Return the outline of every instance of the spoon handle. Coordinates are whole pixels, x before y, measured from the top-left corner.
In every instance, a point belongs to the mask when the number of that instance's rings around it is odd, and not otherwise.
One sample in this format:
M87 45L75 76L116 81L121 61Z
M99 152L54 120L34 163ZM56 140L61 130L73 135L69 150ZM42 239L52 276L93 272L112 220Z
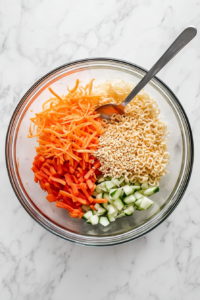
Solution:
M125 106L139 93L141 89L143 89L146 84L165 66L177 53L195 37L197 33L197 29L192 26L190 26L185 29L171 45L167 50L155 64L143 78L136 86L126 98L121 105Z

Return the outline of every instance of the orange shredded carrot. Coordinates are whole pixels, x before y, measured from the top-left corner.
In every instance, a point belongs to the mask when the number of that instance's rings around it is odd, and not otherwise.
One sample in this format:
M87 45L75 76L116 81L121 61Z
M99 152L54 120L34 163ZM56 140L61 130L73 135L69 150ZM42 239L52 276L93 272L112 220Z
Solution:
M86 182L88 186L88 187L90 190L93 189L94 184L92 182L90 179L87 179Z
M45 158L41 156L39 158L40 161L44 162L45 160Z
M90 169L86 175L84 177L86 180L90 178L89 177L95 172L95 169Z
M56 170L52 167L54 166L50 166L50 171L52 175L53 175L57 174Z
M52 194L52 190L50 186L50 183L47 182L44 184L48 193L48 194Z
M73 182L69 173L67 173L63 176L65 176L65 181L66 179L67 184L71 186L71 185Z
M34 175L34 180L37 184L38 183L39 179L35 176Z
M76 184L72 183L71 185L74 195L77 196L79 192L77 187Z
M63 99L59 96L49 87L49 91L57 98L60 100L61 100Z
M46 199L50 202L55 202L56 201L56 197L52 194L48 194L50 195L46 196Z
M62 179L53 177L54 176L50 176L50 179L63 185L66 185L66 181Z
M41 169L45 174L50 176L51 175L50 171L46 168L45 167L41 167Z
M59 193L64 196L68 196L66 197L72 198L73 194L72 196L70 193L60 190Z
M68 210L71 217L82 217L84 213L81 208L81 204L92 205L98 203L104 203L98 201L106 201L106 199L93 199L92 195L95 188L96 175L102 173L98 170L101 163L92 155L99 146L99 136L104 132L107 125L101 120L100 115L95 112L95 107L100 96L92 95L93 79L84 87L81 87L78 78L74 87L71 89L67 95L61 97L49 86L49 90L52 95L50 99L43 103L41 112L35 114L35 117L31 118L31 124L29 130L29 138L36 137L38 145L36 149L37 154L33 163L32 170L34 173L34 181L40 184L40 187L48 193L47 200L50 202L56 202L56 206Z
M107 203L109 201L106 199L94 199L93 202L96 203Z
M87 205L88 203L88 201L78 197L74 196L72 196L73 201L76 202L77 201L81 203L82 204Z
M33 167L31 169L34 173L39 172L39 170L34 164Z

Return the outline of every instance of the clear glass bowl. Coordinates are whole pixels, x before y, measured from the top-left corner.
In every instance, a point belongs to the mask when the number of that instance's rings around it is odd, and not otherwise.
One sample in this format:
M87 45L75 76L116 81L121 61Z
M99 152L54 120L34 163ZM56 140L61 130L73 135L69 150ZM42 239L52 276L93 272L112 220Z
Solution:
M180 201L187 187L191 174L193 162L193 141L191 129L186 115L181 105L176 97L168 87L158 78L154 78L146 87L147 92L155 98L158 103L161 110L161 116L168 124L168 128L170 132L170 139L168 143L171 158L168 168L169 173L163 177L160 183L160 192L151 197L156 202L149 210L141 212L136 210L131 217L121 218L106 227L100 225L92 226L88 224L83 220L73 219L69 216L67 211L57 208L54 203L50 204L45 198L46 194L41 189L39 185L34 182L31 167L35 154L36 138L28 139L27 136L31 117L42 109L42 104L50 95L47 88L50 86L60 95L67 93L67 85L72 88L78 77L84 85L94 78L96 84L108 79L113 80L116 76L128 81L136 83L144 76L146 72L143 68L125 61L106 58L96 58L77 61L64 65L50 72L35 83L28 91L20 101L15 110L11 119L7 134L6 143L6 160L8 172L12 186L19 200L28 213L40 224L49 231L64 239L84 245L97 246L113 245L123 243L137 238L147 233L157 226L170 215Z

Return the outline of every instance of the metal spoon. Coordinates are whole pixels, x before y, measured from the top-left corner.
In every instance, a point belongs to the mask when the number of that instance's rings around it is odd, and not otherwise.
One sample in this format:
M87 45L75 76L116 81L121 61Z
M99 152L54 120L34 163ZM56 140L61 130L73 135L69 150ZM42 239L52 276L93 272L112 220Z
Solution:
M187 44L195 37L197 33L197 29L193 26L189 26L183 31L162 56L150 70L136 86L121 104L106 104L99 107L96 110L101 116L104 119L110 119L113 113L120 114L124 114L124 109L125 107L140 91L170 60Z

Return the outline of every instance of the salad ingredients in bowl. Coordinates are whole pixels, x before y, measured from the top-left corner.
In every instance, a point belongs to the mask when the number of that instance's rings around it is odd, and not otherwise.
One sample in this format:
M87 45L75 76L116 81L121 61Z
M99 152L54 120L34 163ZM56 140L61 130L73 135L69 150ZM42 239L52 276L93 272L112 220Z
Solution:
M193 160L193 141L189 122L183 108L174 94L159 78L153 78L125 109L125 116L115 116L108 122L101 119L96 109L105 103L121 103L130 93L133 88L147 73L143 68L121 60L105 58L94 58L68 63L50 72L36 82L18 103L10 122L6 139L6 160L9 177L13 188L19 201L32 218L49 231L64 239L84 245L97 246L115 245L135 239L151 231L170 215L181 200L186 189L191 175ZM29 139L27 136L30 123ZM94 227L90 223L97 223Z
M148 197L159 191L159 181L166 172L166 167L169 162L169 154L167 150L167 125L159 117L160 110L155 100L148 95L145 91L141 91L126 108L125 115L113 115L110 120L102 120L95 110L100 105L107 103L120 103L135 85L117 78L113 83L108 80L93 88L94 78L86 86L82 86L77 78L75 86L65 95L60 96L53 89L49 88L52 97L43 103L41 112L37 112L31 120L28 138L36 138L38 145L36 149L37 154L34 159L32 169L34 173L34 181L40 185L41 189L47 192L46 198L50 203L55 202L56 207L67 210L72 218L86 219L89 224L95 225L99 224L106 226L119 218L132 215L135 209L140 211L149 209L153 203Z

